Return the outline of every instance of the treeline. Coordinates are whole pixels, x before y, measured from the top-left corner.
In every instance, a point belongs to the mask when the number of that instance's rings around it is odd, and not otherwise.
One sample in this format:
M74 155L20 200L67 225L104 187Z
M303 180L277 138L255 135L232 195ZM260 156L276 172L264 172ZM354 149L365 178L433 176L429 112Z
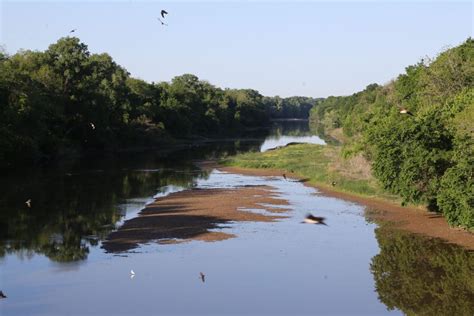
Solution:
M29 164L44 160L49 160L64 154L70 154L93 150L112 150L132 146L156 146L176 138L198 135L220 135L245 128L265 125L273 114L280 117L287 115L301 115L298 107L301 102L306 113L309 100L297 98L286 105L286 100L265 98L257 91L249 89L221 89L190 74L175 77L171 82L150 83L134 78L107 54L91 54L85 44L75 37L66 37L51 45L44 52L32 51L22 51L10 56L0 51L0 168L20 164Z
M267 109L269 109L269 113L271 118L283 119L284 118L293 118L308 119L311 108L320 100L323 100L320 98L313 98L309 97L297 96L282 98L278 96L273 97L264 97L264 102Z
M341 127L346 140L345 155L361 152L371 163L373 174L387 190L403 197L404 203L425 204L429 209L443 213L451 225L458 225L470 228L474 228L474 40L470 38L461 45L445 51L433 60L421 60L418 64L406 67L406 73L402 74L395 80L383 86L375 84L370 85L364 90L350 96L338 97L329 97L318 103L311 111L310 120L318 127L328 133Z

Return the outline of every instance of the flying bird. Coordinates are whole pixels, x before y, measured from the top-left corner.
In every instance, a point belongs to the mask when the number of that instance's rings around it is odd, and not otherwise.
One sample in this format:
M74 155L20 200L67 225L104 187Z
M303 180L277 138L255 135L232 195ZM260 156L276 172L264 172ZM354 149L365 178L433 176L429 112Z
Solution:
M333 187L336 186L337 183L334 181L332 181L331 184Z
M0 299L7 298L7 296L3 293L4 292L0 290Z
M76 30L77 29L72 29L70 32L70 33L74 33Z
M319 224L323 225L328 226L324 221L325 221L325 218L323 217L318 217L311 215L313 214L308 214L302 223L315 224Z
M95 130L96 127L95 126L91 121L90 123L91 129L94 130Z
M135 273L132 269L130 272L130 279L133 279L135 277Z
M28 208L31 208L31 199L27 199L29 200L25 201L25 205L26 204Z
M201 272L200 273L200 277L203 283L205 282L205 274Z
M286 174L284 174L282 175L285 180L287 179Z
M164 10L161 10L161 14L162 18L165 18L165 14L168 14L168 12Z
M407 114L413 116L414 116L410 111L404 108L401 108L399 112L401 114Z

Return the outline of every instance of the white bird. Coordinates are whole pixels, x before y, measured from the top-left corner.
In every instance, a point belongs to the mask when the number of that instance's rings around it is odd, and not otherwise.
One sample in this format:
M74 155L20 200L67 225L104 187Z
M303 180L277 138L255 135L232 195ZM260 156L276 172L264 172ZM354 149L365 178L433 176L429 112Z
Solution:
M27 199L29 200L25 201L25 203L27 206L27 207L31 208L31 199Z
M135 275L135 273L132 269L130 272L131 275Z
M401 114L405 114L409 115L414 116L410 111L404 108L401 108L399 112Z
M95 130L96 127L95 126L91 121L90 123L90 127L91 125L92 130Z

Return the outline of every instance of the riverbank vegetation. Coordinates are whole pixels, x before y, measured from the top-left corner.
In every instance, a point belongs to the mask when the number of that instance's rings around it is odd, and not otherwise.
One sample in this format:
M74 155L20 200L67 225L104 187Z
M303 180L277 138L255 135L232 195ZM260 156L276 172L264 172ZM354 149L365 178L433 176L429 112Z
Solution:
M328 135L337 130L342 130L344 145L343 154L347 156L362 154L371 165L373 174L379 181L384 189L403 198L403 203L409 203L427 205L429 209L443 213L450 224L473 228L474 223L474 39L469 39L460 46L446 50L433 60L425 59L416 64L406 68L406 72L384 86L372 84L362 91L346 97L330 97L322 101L311 110L311 122Z
M150 83L133 77L107 54L92 54L86 45L74 36L60 39L44 51L20 51L11 56L0 51L0 168L51 161L65 155L75 155L90 151L111 151L132 147L158 147L179 138L230 134L250 128L262 128L272 117L279 118L293 116L307 118L315 99L301 97L283 98L262 96L258 91L250 89L225 89L219 88L191 74L186 74L174 78L169 82Z
M368 196L391 197L400 197L402 205L409 204L426 206L430 210L442 213L451 225L474 229L474 40L469 39L461 45L445 51L433 60L424 60L406 68L406 72L385 85L371 84L364 90L349 96L331 97L319 101L310 112L311 125L322 134L337 139L343 147L305 145L293 146L266 153L246 154L227 160L225 164L256 168L275 168L293 171L300 176L307 177L316 184L323 185L336 182L335 189ZM357 167L366 171L357 174Z
M375 178L371 176L370 168L356 156L348 159L344 159L341 154L341 147L325 145L305 144L296 144L281 148L264 152L253 152L243 153L233 157L229 157L221 161L221 165L248 168L262 168L269 169L286 170L288 177L292 174L304 179L305 181L318 186L330 188L335 190L353 193L363 196L384 198L393 201L398 200L396 196L388 193L379 186Z

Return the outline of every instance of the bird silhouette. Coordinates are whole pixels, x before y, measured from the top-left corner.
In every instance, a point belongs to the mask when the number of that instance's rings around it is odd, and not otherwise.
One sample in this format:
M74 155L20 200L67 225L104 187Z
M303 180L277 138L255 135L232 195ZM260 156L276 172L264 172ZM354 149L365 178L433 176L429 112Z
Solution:
M161 14L162 18L165 18L165 14L168 14L168 12L164 10L161 10Z
M324 221L325 221L325 218L323 217L318 217L311 215L313 214L308 214L302 223L314 224L318 224L328 226Z
M205 282L205 274L201 272L200 273L200 277L203 283Z
M285 180L287 179L286 174L284 174L282 175Z
M413 116L414 116L410 111L404 108L401 108L399 112L401 114L407 114Z
M31 199L27 199L29 200L25 201L25 203L27 206L27 207L31 208Z
M4 291L0 291L0 299L7 298L7 296L2 292Z
M77 29L72 29L70 32L70 33L74 33L76 30Z

